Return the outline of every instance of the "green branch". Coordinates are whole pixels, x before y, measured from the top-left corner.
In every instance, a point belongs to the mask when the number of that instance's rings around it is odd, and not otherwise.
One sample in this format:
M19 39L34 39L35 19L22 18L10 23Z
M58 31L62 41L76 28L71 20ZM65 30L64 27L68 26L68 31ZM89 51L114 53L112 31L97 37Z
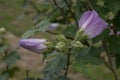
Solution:
M110 67L109 65L109 69L113 72L115 79L116 80L120 80L119 75L117 71L116 64L115 65L115 60L114 56L111 56L109 51L108 48L106 41L102 41L103 46L109 61Z
M67 17L64 10L62 9L64 8L59 7L59 6L56 1L57 0L53 0L54 3L57 8L58 8L66 22L67 22Z
M67 76L69 70L70 64L71 52L71 48L68 49L67 58L67 63L66 67L65 76Z
M64 0L64 1L68 7L70 12L71 12L72 16L74 19L77 26L78 29L79 27L79 25L74 12L72 11L71 7L67 1L68 0Z

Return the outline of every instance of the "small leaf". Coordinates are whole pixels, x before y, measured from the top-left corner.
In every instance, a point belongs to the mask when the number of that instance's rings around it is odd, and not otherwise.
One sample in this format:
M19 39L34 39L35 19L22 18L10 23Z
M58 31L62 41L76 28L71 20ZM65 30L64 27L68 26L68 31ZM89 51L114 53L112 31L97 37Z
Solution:
M32 29L34 30L29 30L24 33L21 38L24 39L25 38L29 38L29 37L34 35L36 31L37 30Z
M99 35L92 39L93 41L93 43L95 43L104 39L108 37L109 35L109 30L107 29L104 31Z
M108 8L113 12L116 13L119 9L120 11L120 6L119 3L120 5L120 0L110 0L112 1L108 0L105 0L104 6Z
M99 48L93 47L92 46L87 48L77 49L73 50L73 54L74 54L77 61L77 62L82 61L83 62L84 60L84 63L90 63L96 65L98 65L102 63L103 61L100 56L100 55L102 51L102 47L97 47Z
M36 80L36 79L29 77L30 78L26 78L23 80ZM39 79L38 78L38 80L39 80Z
M117 31L120 31L120 9L113 20L113 23Z
M118 54L120 54L120 37L115 35L111 35L113 36L109 36L107 39L109 48L109 50L114 52Z
M8 80L9 76L8 73L1 73L0 76L0 80Z
M47 72L51 72L51 73L55 72L57 74L61 72L61 70L65 68L67 61L66 57L63 56L59 54L57 55L56 55L54 59L53 59L49 62L48 63L45 68L44 71Z
M73 26L68 26L63 32L64 35L67 36L71 37L75 37L77 30L77 28Z
M14 78L15 72L19 71L19 68L18 67L14 67L9 70L9 75L12 79L13 76Z
M45 32L49 26L50 24L49 19L45 18L45 19L36 25L35 27L38 31Z
M65 76L59 76L61 77L58 77L54 80L71 80Z
M0 45L0 52L4 52L8 47L8 45Z
M120 55L116 55L116 64L117 70L120 66Z
M15 63L19 58L20 60L20 57L16 51L12 51L11 53L3 58L3 62L5 62L8 67L11 68Z
M56 76L60 75L63 69L64 70L65 69L67 62L67 57L62 55L62 53L60 53L58 54L53 56L52 59L50 59L48 63L46 65L43 71L45 76L45 80L55 80ZM58 53L58 52L57 51L57 53ZM55 54L56 54L56 53L55 52Z

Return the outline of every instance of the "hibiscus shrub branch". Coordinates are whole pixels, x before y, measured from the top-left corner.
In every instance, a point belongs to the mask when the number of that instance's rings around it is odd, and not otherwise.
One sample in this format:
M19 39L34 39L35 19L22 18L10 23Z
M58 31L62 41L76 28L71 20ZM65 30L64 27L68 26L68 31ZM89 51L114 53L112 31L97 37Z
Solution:
M87 10L88 11L82 12L81 12L82 14L80 19L78 20L77 20L75 11L73 11L75 6L76 5L71 6L67 0L60 1L52 0L54 3L54 4L59 11L60 12L59 15L58 14L56 18L56 14L57 12L55 10L55 17L52 13L52 18L50 15L49 18L51 19L45 19L38 24L36 29L29 31L28 34L31 32L32 35L36 32L38 31L52 33L50 34L54 34L55 38L54 41L49 41L48 39L40 38L42 39L33 38L21 39L19 43L21 47L22 47L38 54L42 54L44 56L44 60L48 60L43 70L43 74L44 74L43 80L60 80L65 79L63 80L68 80L70 79L66 76L69 74L70 64L71 66L73 62L80 64L81 63L80 61L85 64L88 63L101 65L102 63L106 65L112 72L114 74L115 80L119 80L119 75L117 71L117 66L119 67L120 65L115 64L117 59L115 57L120 48L120 43L118 42L120 39L116 34L116 32L114 35L110 35L110 31L108 34L109 29L107 29L109 24L103 19L100 17L96 10L96 7L94 10L94 4L91 5L91 0L83 0L82 3L83 4L86 6ZM55 32L57 28L60 29L58 26L60 24L64 24L67 28L65 28L59 33L55 33L54 30ZM103 53L106 52L106 56L103 56L103 58L101 58L101 54ZM72 25L72 27L76 26L77 24L77 30L74 29L76 28L71 28ZM70 17L71 15L73 20L69 21ZM107 55L108 61L105 60L105 58ZM117 44L118 48L119 49L114 48ZM112 52L116 53L115 54L113 57ZM58 20L58 23L54 23L54 21L57 22ZM73 24L75 21L76 25ZM108 31L106 32L102 33L104 32L102 31ZM73 37L71 37L67 36L69 35ZM115 38L115 39L110 38L112 37ZM116 38L117 41L115 41ZM114 42L114 44L111 43ZM80 3L81 5L81 0ZM62 27L61 25L59 26ZM67 11L67 15L66 13Z

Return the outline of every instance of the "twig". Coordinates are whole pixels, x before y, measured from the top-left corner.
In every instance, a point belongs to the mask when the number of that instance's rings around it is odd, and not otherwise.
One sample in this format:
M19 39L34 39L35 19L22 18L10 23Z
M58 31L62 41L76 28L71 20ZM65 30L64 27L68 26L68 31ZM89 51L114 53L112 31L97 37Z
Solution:
M104 63L106 67L108 67L112 72L113 70L110 65L109 62L108 63L105 59L105 57L103 57Z
M62 15L66 22L67 20L67 18L65 17L67 17L64 10L60 7L58 5L56 1L57 0L53 0L54 3L57 8L58 8Z
M114 35L118 34L117 33L117 30L116 30L114 25L109 25L110 29L113 30Z
M93 8L89 0L85 0L87 1L84 1L84 3L86 7L87 10L93 10Z
M66 69L65 76L67 76L69 69L70 65L70 61L71 53L70 54L71 48L69 48L67 56L67 62Z
M112 63L111 59L111 55L109 53L111 52L108 51L106 41L103 40L102 43L107 56L109 60L110 65L112 65L112 64L111 61Z
M71 8L71 7L67 1L68 0L64 0L69 9L70 13L71 11L72 16L74 19L77 26L78 29L79 27L79 25L75 15Z
M30 71L26 70L26 76L27 80L29 80L29 72Z
M9 75L9 67L6 63L6 71ZM4 50L5 56L5 58L8 54L8 50ZM7 79L9 80L9 78Z
M117 72L115 61L115 58L112 56L111 56L107 46L106 41L103 40L102 43L105 50L107 56L109 60L110 66L109 66L111 71L113 72L115 79L116 80L120 80L119 75Z
M36 13L40 13L41 11L40 12L39 7L38 9L34 3L32 3L34 2L29 0L29 2L33 8L38 12Z
M58 9L56 8L49 13L44 15L45 16L49 17L47 18L51 17L51 15ZM39 20L33 25L37 25L41 20Z

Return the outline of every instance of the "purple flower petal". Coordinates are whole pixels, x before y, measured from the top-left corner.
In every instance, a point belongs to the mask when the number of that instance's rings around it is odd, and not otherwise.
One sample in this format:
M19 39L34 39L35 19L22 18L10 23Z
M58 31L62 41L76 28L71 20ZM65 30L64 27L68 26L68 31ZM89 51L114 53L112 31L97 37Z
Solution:
M47 30L55 30L57 28L59 24L57 23L51 23Z
M26 45L31 46L35 46L42 43L46 42L46 40L44 39L21 39L20 41L20 45Z
M106 27L107 29L107 23L99 17L99 16L96 11L86 11L81 18L79 22L79 26L81 30L83 30L86 35L87 35L89 39L93 38L100 34Z
M92 11L88 11L84 12L80 20L79 21L79 27L82 27L85 23L87 20L87 24L90 20L91 18L92 20L93 15L94 14L90 12Z
M99 21L99 22L91 26L89 27L91 28L85 28L87 29L83 32L88 35L89 39L93 38L100 34L106 27L107 25L102 23L102 22Z
M33 52L40 53L46 48L45 44L46 40L44 39L21 39L19 43L20 45L20 46L24 47L24 48L29 50Z

